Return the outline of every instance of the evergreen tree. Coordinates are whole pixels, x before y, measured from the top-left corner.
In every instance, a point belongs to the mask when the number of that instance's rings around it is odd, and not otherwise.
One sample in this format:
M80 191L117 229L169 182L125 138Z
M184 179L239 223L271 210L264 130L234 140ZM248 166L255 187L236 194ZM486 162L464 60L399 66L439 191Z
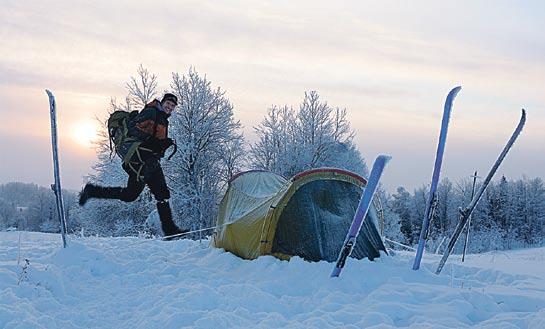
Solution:
M375 199L374 203L376 208L382 209L384 222L383 227L383 236L395 241L402 242L406 243L406 239L404 234L402 231L402 220L398 213L393 208L393 197L389 195L383 188L379 188L375 195ZM376 207L376 202L380 202L380 207Z
M409 192L402 187L398 187L397 192L392 195L388 206L400 219L400 230L405 238L402 242L406 243L411 244L415 243L414 237L419 233L414 233L413 225L413 221L412 216L414 211L412 209L412 198Z

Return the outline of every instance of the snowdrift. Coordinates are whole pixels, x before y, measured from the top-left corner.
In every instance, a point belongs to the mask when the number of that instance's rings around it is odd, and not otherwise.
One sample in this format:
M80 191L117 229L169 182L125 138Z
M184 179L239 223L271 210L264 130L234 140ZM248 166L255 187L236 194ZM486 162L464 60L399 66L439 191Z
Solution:
M68 236L68 247L63 250L60 235L23 232L0 232L0 328L61 328L66 329L109 328L123 329L148 328L445 328L545 328L545 248L468 255L462 264L459 257L452 257L441 276L432 273L440 257L429 253L424 255L421 271L411 270L414 253L397 252L382 256L374 261L349 259L341 278L328 278L333 264L326 262L308 262L294 256L289 263L266 255L251 262L227 252L193 240L163 241L132 237L106 238Z

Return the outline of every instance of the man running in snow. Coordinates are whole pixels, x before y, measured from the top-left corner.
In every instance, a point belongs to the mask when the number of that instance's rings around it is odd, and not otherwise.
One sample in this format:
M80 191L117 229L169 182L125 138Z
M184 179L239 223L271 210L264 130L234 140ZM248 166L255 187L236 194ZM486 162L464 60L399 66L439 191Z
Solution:
M105 187L87 183L80 194L79 203L82 207L90 198L107 199L117 199L127 202L135 201L147 185L157 201L157 208L161 222L161 226L165 236L173 235L188 232L178 228L173 220L169 203L170 193L160 164L160 160L170 146L174 145L174 141L168 137L168 119L177 105L177 98L174 94L166 93L160 101L156 99L147 105L134 119L127 123L129 137L122 148L122 152L131 153L123 163L122 168L129 174L127 187Z

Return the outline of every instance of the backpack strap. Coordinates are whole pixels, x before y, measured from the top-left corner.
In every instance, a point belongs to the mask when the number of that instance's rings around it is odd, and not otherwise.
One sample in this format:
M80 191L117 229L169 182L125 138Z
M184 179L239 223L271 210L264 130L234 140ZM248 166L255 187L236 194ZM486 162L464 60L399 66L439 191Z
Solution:
M153 136L152 136L154 139L157 133L158 119L158 111L160 110L156 108L158 107L154 107L155 109L155 118L154 123ZM158 105L161 106L163 105Z
M110 156L109 155L110 159L110 161L113 157L113 152L114 152L112 144L112 138L110 135L109 140Z
M136 152L140 160L141 160L138 150L139 146L140 146L141 142L137 141L135 141L130 147L123 159L123 163L128 164L130 163L130 160L135 152Z
M173 147L174 145L174 149L173 151L167 159L167 160L171 160L171 159L175 154L176 153L178 148L176 142L174 142Z
M143 181L143 179L144 177L140 175L141 172L143 168L143 164L140 164L138 169L135 169L133 165L129 162L127 165L135 174L136 172L137 180L138 181Z

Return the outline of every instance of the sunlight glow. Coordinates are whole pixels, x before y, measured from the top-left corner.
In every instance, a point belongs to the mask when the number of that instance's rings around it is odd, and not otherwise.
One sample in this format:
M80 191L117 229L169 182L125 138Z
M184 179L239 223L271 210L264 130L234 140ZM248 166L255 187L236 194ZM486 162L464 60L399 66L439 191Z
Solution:
M98 130L96 125L91 121L81 121L76 123L73 127L72 132L72 139L79 144L87 147L91 147L93 142L96 140Z

